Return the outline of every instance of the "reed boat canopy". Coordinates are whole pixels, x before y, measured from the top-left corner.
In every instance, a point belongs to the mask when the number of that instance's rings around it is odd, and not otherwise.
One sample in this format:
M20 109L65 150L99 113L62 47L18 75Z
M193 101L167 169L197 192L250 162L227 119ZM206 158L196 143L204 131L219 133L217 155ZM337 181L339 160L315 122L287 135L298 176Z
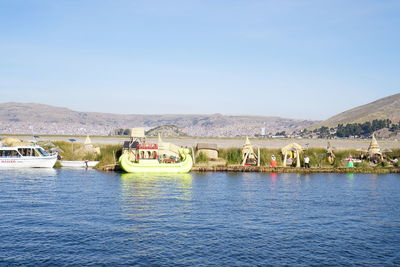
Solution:
M179 151L180 147L174 144L168 142L164 142L161 138L160 133L158 136L158 143L157 141L158 147L158 152L161 156L163 154L172 155L170 154L177 156L179 155Z
M143 128L132 128L131 131L131 137L136 138L145 138L145 132Z

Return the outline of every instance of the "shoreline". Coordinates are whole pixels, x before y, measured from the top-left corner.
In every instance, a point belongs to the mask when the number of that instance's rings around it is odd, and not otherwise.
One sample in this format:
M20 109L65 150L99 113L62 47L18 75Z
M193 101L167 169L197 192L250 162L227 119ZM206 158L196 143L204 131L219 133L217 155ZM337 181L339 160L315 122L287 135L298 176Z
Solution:
M250 172L273 173L298 173L302 174L317 173L353 173L376 174L387 174L396 173L400 174L400 168L392 167L368 168L306 168L283 167L251 166L243 166L232 165L228 166L193 166L191 172L203 173L206 172ZM104 166L98 169L99 171L110 172L123 172L118 165L113 164Z
M251 172L274 173L299 173L303 174L314 173L363 173L367 174L371 173L380 174L396 173L400 173L400 168L370 168L372 169L364 168L305 168L283 167L273 167L259 166L261 167L253 166L212 166L204 167L196 166L192 168L192 171L197 172Z

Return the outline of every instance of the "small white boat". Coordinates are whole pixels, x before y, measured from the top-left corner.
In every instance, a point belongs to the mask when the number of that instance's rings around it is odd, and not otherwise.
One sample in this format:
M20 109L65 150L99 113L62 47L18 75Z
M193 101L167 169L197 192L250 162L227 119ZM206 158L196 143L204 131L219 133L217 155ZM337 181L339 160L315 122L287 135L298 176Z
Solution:
M92 168L96 166L99 162L100 161L71 161L61 160L60 163L62 167L75 168Z
M25 145L21 146L14 146L10 147L0 146L0 168L53 168L57 160L58 153L50 153L45 150L41 147L37 145Z

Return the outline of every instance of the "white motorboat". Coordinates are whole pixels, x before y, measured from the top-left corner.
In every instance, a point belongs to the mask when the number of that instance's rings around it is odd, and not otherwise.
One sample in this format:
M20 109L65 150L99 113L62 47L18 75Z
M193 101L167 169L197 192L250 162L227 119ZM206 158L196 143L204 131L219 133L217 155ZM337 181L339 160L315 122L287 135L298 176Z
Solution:
M57 160L58 153L50 153L45 150L41 147L37 145L25 145L21 146L0 146L0 168L53 168Z
M100 161L71 161L61 160L60 163L62 167L75 168L92 168L96 166L99 162Z

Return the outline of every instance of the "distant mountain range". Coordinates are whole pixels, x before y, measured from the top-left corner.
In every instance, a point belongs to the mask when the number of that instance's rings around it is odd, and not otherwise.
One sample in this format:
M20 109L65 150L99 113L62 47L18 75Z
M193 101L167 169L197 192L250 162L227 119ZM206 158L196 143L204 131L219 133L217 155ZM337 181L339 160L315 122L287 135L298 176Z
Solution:
M194 136L217 137L256 136L261 134L263 127L266 134L284 131L288 133L305 128L318 128L322 126L334 127L341 124L370 121L377 119L389 119L397 123L400 119L400 94L395 94L341 113L323 121L302 120L263 116L239 116L216 114L178 114L156 115L130 114L125 115L93 112L80 112L60 107L34 103L0 103L0 134L45 134L68 135L106 135L114 133L116 129L126 129L138 127L142 127L148 130L158 127L169 125L148 132L155 136L160 132L170 132L174 134Z
M207 136L220 137L253 136L261 133L261 129L265 128L266 133L275 133L279 131L284 131L291 132L309 126L317 121L289 119L277 117L259 116L237 116L217 114L206 115L202 114L184 115L186 114L153 115L131 114L127 115L91 112L82 112L74 111L66 108L34 103L0 103L0 134L37 134L84 135L88 134L93 135L107 135L120 128L125 129L129 128L142 127L148 130L159 126L168 125L175 125L183 132L190 136Z
M400 93L382 98L373 102L360 106L354 108L343 112L336 115L326 120L318 122L308 128L318 128L322 126L335 127L340 124L361 123L374 120L375 119L389 119L393 122L399 122L400 118Z

